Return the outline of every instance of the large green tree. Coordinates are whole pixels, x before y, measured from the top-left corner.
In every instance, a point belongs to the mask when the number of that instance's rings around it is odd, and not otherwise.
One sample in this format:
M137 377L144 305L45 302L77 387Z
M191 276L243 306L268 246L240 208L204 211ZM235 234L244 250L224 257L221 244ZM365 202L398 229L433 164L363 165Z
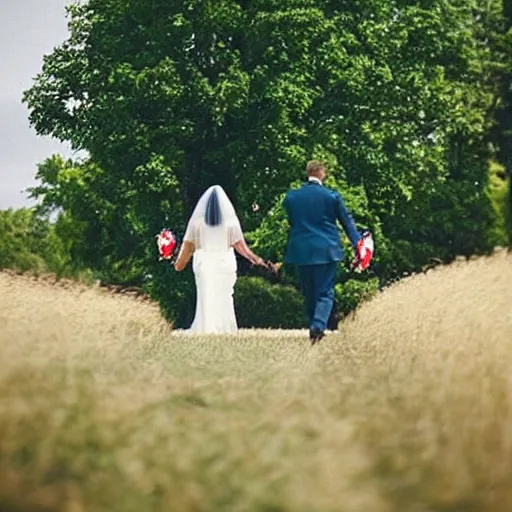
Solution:
M43 69L24 96L37 132L70 141L74 148L89 151L89 161L64 165L55 175L50 166L39 170L44 185L36 192L84 222L89 258L96 266L108 262L111 276L128 260L133 280L162 271L149 263L154 257L154 235L164 223L180 230L199 195L213 182L223 185L235 203L246 231L255 230L276 208L276 199L302 174L307 158L318 157L330 163L334 182L357 207L357 217L379 232L379 247L384 248L380 273L389 276L425 262L430 256L448 257L489 247L486 233L494 221L486 191L488 174L486 137L492 118L494 89L485 76L489 50L481 36L483 3L478 0L182 0L90 0L70 7L70 38L44 59ZM261 206L257 216L252 212L251 203Z

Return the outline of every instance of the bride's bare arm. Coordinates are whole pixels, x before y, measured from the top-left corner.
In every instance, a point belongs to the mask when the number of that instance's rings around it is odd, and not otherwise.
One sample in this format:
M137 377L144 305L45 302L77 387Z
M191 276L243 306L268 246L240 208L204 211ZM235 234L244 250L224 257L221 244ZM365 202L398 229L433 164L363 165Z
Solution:
M194 250L194 244L188 241L184 241L181 248L177 259L174 265L176 271L181 271L185 269L193 254Z
M253 252L251 250L248 246L244 238L243 238L237 242L233 245L234 249L241 255L250 261L252 264L256 265L267 266L264 260Z

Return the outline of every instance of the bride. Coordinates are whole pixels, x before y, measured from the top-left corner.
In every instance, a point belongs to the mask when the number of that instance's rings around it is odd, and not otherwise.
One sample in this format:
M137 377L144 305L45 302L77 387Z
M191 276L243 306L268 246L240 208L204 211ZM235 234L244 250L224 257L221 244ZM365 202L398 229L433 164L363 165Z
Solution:
M228 333L237 331L237 323L235 314L233 296L237 273L237 265L234 249L253 264L269 268L264 260L253 253L246 244L239 220L232 204L222 187L217 184L206 190L199 200L187 226L180 252L174 266L177 272L184 270L192 256L197 295L195 317L188 332L195 333Z

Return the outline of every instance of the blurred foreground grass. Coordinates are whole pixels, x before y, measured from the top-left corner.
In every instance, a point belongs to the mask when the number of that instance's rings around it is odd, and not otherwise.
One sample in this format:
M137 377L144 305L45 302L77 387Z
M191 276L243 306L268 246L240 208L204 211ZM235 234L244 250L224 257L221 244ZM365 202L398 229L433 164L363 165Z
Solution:
M153 305L87 288L60 289L19 276L0 274L0 512L43 511L202 511L399 512L468 511L507 512L512 507L512 258L503 251L489 258L459 263L402 281L363 307L318 346L310 347L305 332L244 331L232 336L194 337L170 331Z

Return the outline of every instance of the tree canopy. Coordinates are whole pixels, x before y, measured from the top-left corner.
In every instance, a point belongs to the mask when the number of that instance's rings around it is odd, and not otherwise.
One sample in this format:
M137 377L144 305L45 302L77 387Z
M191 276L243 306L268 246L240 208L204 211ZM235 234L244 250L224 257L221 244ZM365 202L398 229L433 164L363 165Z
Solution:
M23 97L30 110L30 120L40 134L55 136L90 154L84 162L65 162L54 157L38 167L41 186L32 192L50 207L61 207L82 224L80 256L113 279L138 280L161 271L155 264L154 235L165 224L181 231L198 197L210 184L220 183L232 198L252 242L278 257L283 224L278 225L281 194L303 177L306 160L319 157L330 165L331 185L342 192L358 221L378 233L378 274L385 279L421 265L433 257L445 258L486 250L505 239L503 233L495 231L496 215L488 190L491 131L504 100L512 59L502 2L497 0L301 0L91 0L69 7L70 37L44 59L42 70ZM508 54L508 67L496 63ZM260 205L256 214L250 206Z

